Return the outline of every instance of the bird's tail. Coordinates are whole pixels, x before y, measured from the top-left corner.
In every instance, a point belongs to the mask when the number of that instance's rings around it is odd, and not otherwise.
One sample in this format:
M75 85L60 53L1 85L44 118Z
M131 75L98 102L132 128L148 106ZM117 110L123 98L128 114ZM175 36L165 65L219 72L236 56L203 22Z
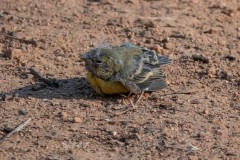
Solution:
M173 62L169 57L161 56L159 56L158 59L160 65L168 64L172 64Z

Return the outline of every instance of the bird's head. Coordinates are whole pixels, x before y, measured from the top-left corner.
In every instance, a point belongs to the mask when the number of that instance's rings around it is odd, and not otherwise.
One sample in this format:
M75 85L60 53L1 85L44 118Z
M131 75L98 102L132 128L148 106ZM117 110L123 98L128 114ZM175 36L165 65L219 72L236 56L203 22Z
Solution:
M80 55L80 58L85 62L87 70L93 74L93 75L98 77L99 78L106 80L110 79L115 73L118 65L116 62L116 60L113 55L114 53L112 49L106 48L96 48L98 49L94 49L86 53Z

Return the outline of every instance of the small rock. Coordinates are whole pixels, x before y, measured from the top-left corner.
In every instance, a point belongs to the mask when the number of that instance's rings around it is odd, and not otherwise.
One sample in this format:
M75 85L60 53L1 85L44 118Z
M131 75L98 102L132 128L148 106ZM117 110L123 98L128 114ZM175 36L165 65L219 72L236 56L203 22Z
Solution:
M212 67L209 68L207 72L210 77L214 77L216 74L216 68L212 66Z
M240 86L240 79L237 79L234 81L237 86Z
M231 17L234 15L234 10L229 8L225 8L227 7L223 8L222 13Z
M240 103L238 104L236 104L231 107L238 110L240 110Z
M151 39L147 39L146 38L145 43L150 44L154 43L153 42L153 40Z
M204 31L204 33L211 34L218 34L220 32L219 29L215 28L212 28L206 31Z
M152 93L149 97L148 99L151 100L157 100L158 99L158 95L156 93Z
M74 117L73 121L76 123L81 123L82 121L83 120L79 117Z
M232 61L236 60L236 57L235 57L231 55L227 55L225 58L230 61Z
M185 39L186 37L187 36L182 33L177 31L173 31L172 35L169 36L175 38L180 38Z
M195 54L194 55L193 53L192 58L194 61L199 61L205 63L209 63L210 59L209 61L209 58L203 55Z
M162 41L162 43L168 43L170 39L169 37L165 37Z
M106 23L106 25L110 25L108 26L112 25L116 25L117 21L114 19L108 19Z
M207 76L207 72L206 69L200 69L198 72L198 73L201 78L205 76L206 74Z
M210 112L206 109L204 109L202 113L204 114L208 114Z
M126 0L125 3L129 3L133 4L137 6L139 6L139 0Z
M149 20L150 21L145 22L145 25L146 29L151 28L156 28L157 26L153 21Z
M159 53L163 54L162 53L163 48L159 45L153 45L152 48L154 50L158 53Z
M190 57L186 54L185 54L183 55L179 58L179 61L182 63L187 63L189 61Z
M5 50L4 56L10 59L19 59L23 54L22 50L18 49L11 48L9 49L6 51Z
M9 94L4 94L0 97L2 97L2 101L4 101L11 100L13 97L13 95Z
M199 104L199 101L196 99L194 99L189 102L192 104Z
M221 71L217 73L219 78L227 80L230 79L231 75L226 71L222 70L224 71Z
M3 127L3 131L7 133L8 133L14 130L12 129L14 128L9 127L5 127L4 129Z
M237 37L238 40L240 40L240 32L238 32Z
M218 43L220 43L218 44L223 46L227 44L227 41L222 39L219 39Z
M28 74L26 73L21 73L20 76L21 79L27 79L28 78Z
M171 42L167 42L169 43L164 43L163 48L166 49L172 49L174 46L175 45Z
M27 113L27 112L21 109L18 111L19 115L26 115Z
M59 114L62 119L67 119L68 115L66 112L60 112Z

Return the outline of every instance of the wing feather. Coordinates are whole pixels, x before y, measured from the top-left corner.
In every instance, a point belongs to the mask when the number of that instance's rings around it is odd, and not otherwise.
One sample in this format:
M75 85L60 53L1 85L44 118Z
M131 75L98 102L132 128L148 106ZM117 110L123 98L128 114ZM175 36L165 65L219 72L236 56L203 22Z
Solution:
M124 82L122 80L122 83L128 87L133 93L138 93L142 91L155 91L167 87L167 83L166 82L165 77L161 68L161 65L168 64L172 63L172 60L167 57L161 56L155 53L155 52L143 47L138 46L130 43L125 43L120 47L132 48L136 48L141 49L142 52L143 53L135 57L135 62L138 65L134 64L135 68L134 68L131 76L127 78Z

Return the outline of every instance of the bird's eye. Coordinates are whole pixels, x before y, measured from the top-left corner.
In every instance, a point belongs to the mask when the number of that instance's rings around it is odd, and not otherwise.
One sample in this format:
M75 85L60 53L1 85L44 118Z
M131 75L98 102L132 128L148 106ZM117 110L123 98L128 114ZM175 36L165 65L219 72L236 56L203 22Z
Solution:
M101 64L102 62L103 61L98 60L94 62L98 63L96 64Z

